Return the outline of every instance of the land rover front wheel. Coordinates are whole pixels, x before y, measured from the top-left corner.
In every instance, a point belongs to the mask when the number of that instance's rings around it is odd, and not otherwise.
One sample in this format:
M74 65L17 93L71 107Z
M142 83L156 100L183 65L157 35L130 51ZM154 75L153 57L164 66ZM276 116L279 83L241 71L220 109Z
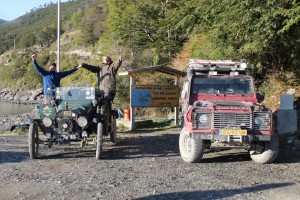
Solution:
M261 149L261 152L257 152L255 149L251 150L250 151L250 156L252 160L256 162L261 164L265 164L272 163L277 158L279 151L279 142L277 134L275 134L271 136L271 140L270 141L262 142L255 145L260 145Z
M204 145L203 140L190 138L189 133L187 132L185 127L183 127L180 134L179 141L179 147L181 156L184 161L187 162L191 163L200 162L202 159L204 151Z

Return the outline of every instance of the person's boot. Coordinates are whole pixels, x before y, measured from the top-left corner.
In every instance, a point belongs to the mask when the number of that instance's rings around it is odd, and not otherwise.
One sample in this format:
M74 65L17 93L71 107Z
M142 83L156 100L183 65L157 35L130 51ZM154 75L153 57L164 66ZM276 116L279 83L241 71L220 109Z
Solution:
M108 121L107 125L108 123L108 132L110 133L112 131L111 128L111 116L109 116L107 121Z

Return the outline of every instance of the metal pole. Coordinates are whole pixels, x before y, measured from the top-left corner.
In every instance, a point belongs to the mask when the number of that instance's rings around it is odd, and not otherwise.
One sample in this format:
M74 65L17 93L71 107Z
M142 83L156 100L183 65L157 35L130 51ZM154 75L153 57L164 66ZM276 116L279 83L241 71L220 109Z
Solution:
M57 26L57 72L61 71L60 70L60 0L58 0L58 11Z
M132 87L134 83L134 77L132 76L130 76L130 128L131 132L133 130L135 130L135 122L134 115L135 115L134 111L134 107L132 105Z

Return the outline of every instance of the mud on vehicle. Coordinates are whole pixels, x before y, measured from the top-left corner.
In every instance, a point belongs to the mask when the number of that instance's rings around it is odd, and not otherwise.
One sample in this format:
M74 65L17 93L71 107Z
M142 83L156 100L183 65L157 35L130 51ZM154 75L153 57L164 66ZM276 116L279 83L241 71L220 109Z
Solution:
M117 111L111 109L111 102L106 100L99 90L92 87L60 87L55 89L55 99L49 104L38 104L39 114L39 119L30 119L30 124L29 128L28 141L30 158L34 159L38 157L39 145L46 145L50 148L54 144L69 144L72 142L78 142L82 148L92 142L96 147L96 160L101 158L103 142L103 137L109 135L112 142L116 143L116 125ZM105 106L108 106L110 111L109 115L105 115ZM110 120L106 120L105 116L110 118ZM43 134L39 134L39 128ZM90 138L92 135L96 135L96 137Z
M264 94L256 93L256 90L253 77L250 75L251 69L251 65L245 62L222 61L218 61L191 59L181 95L182 101L182 129L180 134L179 143L180 152L182 159L186 162L200 162L203 156L204 150L209 148L213 145L218 145L224 147L234 148L239 147L248 149L251 159L258 163L271 163L276 159L279 149L279 144L273 117L271 110L260 104L264 99Z

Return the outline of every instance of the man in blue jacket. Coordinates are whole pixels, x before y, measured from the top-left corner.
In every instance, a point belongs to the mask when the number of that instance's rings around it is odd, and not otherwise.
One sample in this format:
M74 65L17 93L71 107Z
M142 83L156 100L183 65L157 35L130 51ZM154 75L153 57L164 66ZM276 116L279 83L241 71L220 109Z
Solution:
M60 87L60 80L65 77L69 75L78 70L81 66L76 67L70 70L62 72L56 72L56 64L54 63L51 64L48 71L44 69L39 66L36 60L37 54L34 54L30 57L32 57L32 62L35 69L38 73L43 78L44 102L46 104L48 104L53 99L54 95L54 91L55 87Z

